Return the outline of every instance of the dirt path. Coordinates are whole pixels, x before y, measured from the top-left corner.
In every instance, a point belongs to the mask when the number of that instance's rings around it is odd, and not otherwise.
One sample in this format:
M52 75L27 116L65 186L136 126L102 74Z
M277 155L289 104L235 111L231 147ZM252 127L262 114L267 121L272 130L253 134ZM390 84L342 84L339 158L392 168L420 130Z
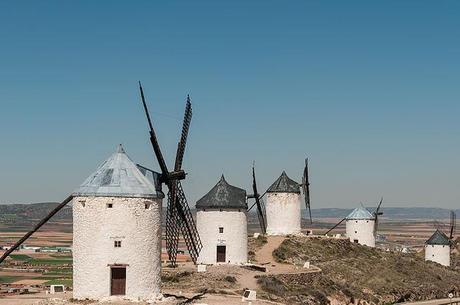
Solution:
M322 270L319 268L314 266L310 266L310 269L304 269L303 267L290 264L277 263L272 254L275 249L277 249L286 238L285 236L267 236L267 242L260 250L256 252L256 261L260 264L264 265L267 269L267 274L281 274L304 273L310 273L319 272Z
M267 243L258 251L257 251L255 256L256 260L259 264L263 264L271 262L275 262L273 257L272 254L275 249L277 249L286 238L285 236L267 236Z
M267 273L247 270L243 269L237 277L238 282L241 288L246 288L254 290L258 289L257 279L254 277L257 275L284 274L301 273L308 273L319 272L322 270L312 265L309 270L301 267L289 264L285 264L276 262L272 254L275 249L277 249L286 238L285 236L267 236L267 243L255 253L255 259L257 263L267 268Z
M274 262L273 258L272 253L283 241L286 237L278 236L268 236L267 239L267 243L255 253L255 260L260 264L264 264L265 267L269 268ZM239 284L242 289L245 288L253 290L257 290L258 288L257 279L254 277L257 275L262 275L267 273L248 270L242 268L237 277L237 279Z
M48 295L47 296L44 292L40 292L42 293L23 295L17 295L0 297L0 305L34 305L50 298L52 296Z

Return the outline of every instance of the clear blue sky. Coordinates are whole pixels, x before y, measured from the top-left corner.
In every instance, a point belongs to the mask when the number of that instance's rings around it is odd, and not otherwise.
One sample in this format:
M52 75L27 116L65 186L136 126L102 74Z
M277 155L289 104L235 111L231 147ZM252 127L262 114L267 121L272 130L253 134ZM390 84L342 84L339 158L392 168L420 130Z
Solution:
M147 127L139 100L137 81L143 82L163 150L171 166L173 161L186 96L189 92L193 100L194 114L184 165L189 174L185 187L192 204L211 188L223 172L230 183L250 190L250 166L255 159L261 189L266 189L285 169L291 178L300 181L304 157L310 157L312 203L314 207L354 207L360 202L372 204L384 195L388 206L413 206L459 207L460 157L460 2L454 1L96 1L1 1L0 9L0 202L61 201L122 143L133 160L157 169L148 140Z

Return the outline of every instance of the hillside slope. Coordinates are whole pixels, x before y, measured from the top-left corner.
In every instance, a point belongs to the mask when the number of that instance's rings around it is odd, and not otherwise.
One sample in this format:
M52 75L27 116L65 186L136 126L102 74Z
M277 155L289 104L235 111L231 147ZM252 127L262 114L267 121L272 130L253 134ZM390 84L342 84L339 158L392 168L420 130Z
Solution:
M292 263L300 265L307 260L322 269L322 273L312 274L299 274L268 276L260 277L258 283L265 292L267 297L276 300L283 300L290 304L329 304L331 299L345 305L357 301L365 301L372 304L382 304L405 301L422 300L445 297L449 292L460 293L460 272L437 264L424 261L421 255L387 252L351 243L347 240L292 237L285 240L273 253L274 258L280 262Z

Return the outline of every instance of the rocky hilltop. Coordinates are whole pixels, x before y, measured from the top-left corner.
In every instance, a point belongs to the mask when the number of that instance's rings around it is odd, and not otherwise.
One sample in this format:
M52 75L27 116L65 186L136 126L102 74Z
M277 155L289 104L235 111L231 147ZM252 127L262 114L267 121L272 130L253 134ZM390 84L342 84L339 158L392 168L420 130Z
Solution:
M407 301L426 300L436 298L445 298L450 291L458 295L460 291L460 269L457 264L452 268L447 268L435 263L425 262L421 254L408 254L389 252L352 243L344 239L333 239L292 237L286 239L278 248L273 251L273 256L278 262L292 264L301 265L306 261L320 268L323 272L313 273L260 276L257 282L267 298L292 304L330 304L336 302L340 304L366 303L373 304L384 304ZM458 256L454 253L454 261L458 262Z

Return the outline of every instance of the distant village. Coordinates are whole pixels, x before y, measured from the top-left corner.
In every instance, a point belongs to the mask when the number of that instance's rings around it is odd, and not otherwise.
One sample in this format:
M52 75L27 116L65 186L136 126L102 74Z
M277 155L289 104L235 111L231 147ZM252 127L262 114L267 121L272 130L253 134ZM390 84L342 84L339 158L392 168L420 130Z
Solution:
M44 247L32 246L22 245L17 249L15 249L15 252L20 252L25 254L30 253L41 253L39 252L46 253L71 253L72 251L72 247L52 246ZM0 245L0 250L9 250L11 249L13 245L9 244L11 245Z

